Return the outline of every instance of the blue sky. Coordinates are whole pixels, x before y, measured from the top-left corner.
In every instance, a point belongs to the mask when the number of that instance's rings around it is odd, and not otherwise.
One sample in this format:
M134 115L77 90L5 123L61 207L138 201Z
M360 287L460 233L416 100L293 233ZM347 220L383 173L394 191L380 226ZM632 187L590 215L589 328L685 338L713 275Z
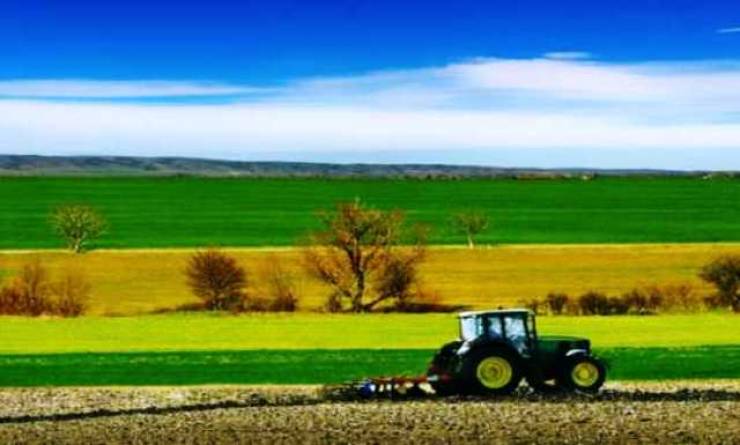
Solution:
M439 162L548 167L560 166L740 169L740 4L728 1L368 1L114 2L5 0L0 25L0 153L176 155L252 159L354 162Z

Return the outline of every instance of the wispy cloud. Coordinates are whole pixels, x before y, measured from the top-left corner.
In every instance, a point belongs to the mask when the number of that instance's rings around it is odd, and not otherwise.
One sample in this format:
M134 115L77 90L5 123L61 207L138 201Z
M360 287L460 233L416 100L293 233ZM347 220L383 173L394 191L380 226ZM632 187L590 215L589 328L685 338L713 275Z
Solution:
M740 27L729 27L725 28L721 28L716 31L717 33L722 34L736 33L740 33Z
M277 158L325 159L334 152L376 153L380 162L384 153L404 153L417 162L435 162L435 153L465 153L470 150L491 154L492 163L498 150L547 149L591 153L590 166L602 151L638 150L644 153L680 150L693 152L695 167L720 164L728 168L740 168L740 62L605 63L586 59L541 58L529 59L479 59L438 67L385 71L353 76L299 79L269 90L245 85L175 82L25 81L0 81L0 140L0 152L29 153L171 155ZM229 95L229 102L178 102L179 96L211 96ZM172 101L116 103L119 98L171 97ZM80 103L76 98L111 99ZM633 167L662 167L642 164ZM654 159L671 159L663 154Z
M27 98L74 98L78 99L91 98L136 98L159 97L218 96L251 94L265 92L260 88L205 82L193 82L150 80L130 81L69 80L12 80L0 81L0 97Z
M544 58L558 60L578 60L589 59L593 56L589 52L577 51L559 51L557 52L548 52L542 55Z

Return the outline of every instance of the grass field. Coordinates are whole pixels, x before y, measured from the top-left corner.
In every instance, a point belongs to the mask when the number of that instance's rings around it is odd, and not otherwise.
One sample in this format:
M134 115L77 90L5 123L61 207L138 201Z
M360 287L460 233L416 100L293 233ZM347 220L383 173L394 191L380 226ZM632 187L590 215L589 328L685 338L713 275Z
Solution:
M375 207L405 209L411 221L427 223L432 227L431 242L435 244L463 243L463 239L449 230L447 222L452 212L467 208L482 208L491 214L494 229L480 238L482 243L612 243L740 241L740 208L736 205L740 196L740 181L675 178L601 178L591 181L567 180L470 180L448 181L390 180L143 178L7 178L0 178L0 201L4 204L0 217L0 249L53 247L61 245L48 228L48 215L55 206L71 202L92 204L110 220L110 232L98 243L104 247L157 247L219 245L240 246L292 245L316 225L315 211L334 207L335 202L359 197Z
M78 386L232 384L315 384L338 383L371 376L394 375L417 375L424 372L434 350L402 349L380 350L376 349L314 350L299 350L203 351L151 353L91 353L39 355L0 355L0 386ZM595 352L609 364L609 378L613 380L640 380L740 378L740 346L707 346L701 347L667 348L600 348Z
M713 257L725 253L740 253L740 244L613 245L515 245L471 250L455 247L433 248L422 268L422 280L428 288L439 293L443 302L485 308L516 305L523 298L542 297L551 291L562 291L575 295L591 289L617 294L642 284L692 283L702 294L710 291L697 277L698 269ZM63 271L81 271L92 284L91 314L138 314L191 302L195 300L186 287L182 273L191 250L168 249L164 250L124 250L94 251L84 255L76 255L59 251L8 252L0 253L0 274L12 275L25 263L38 259L57 275ZM300 266L300 252L289 249L229 249L249 271L253 295L262 293L263 271L267 257L275 256L297 274L297 285L303 309L312 309L321 306L327 293L323 287L306 276Z
M457 320L453 314L383 314L351 315L309 314L266 314L237 316L209 314L178 314L170 315L127 317L90 317L74 319L35 319L20 317L0 317L0 354L37 354L91 352L122 352L247 350L266 349L432 349L457 336ZM592 317L539 317L538 333L587 336L597 348L643 347L681 347L740 344L740 317L730 313L708 313L695 315Z
M301 314L245 316L181 315L117 318L49 319L4 318L0 338L0 386L77 385L118 385L234 383L332 383L374 375L422 373L433 350L456 335L456 321L452 315L392 315L340 316ZM608 362L612 379L740 378L740 325L735 314L704 314L651 317L540 317L538 329L541 334L564 334L590 337L597 353Z

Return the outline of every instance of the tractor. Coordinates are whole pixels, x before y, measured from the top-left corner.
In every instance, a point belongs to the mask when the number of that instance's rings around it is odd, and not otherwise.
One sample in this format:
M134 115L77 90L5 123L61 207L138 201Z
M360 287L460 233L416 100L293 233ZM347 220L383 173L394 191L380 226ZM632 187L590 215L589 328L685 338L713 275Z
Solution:
M590 353L590 340L582 338L558 336L537 336L535 315L532 311L524 309L512 309L474 312L459 313L460 338L445 345L435 354L427 372L426 380L438 395L468 394L489 395L503 395L512 393L524 378L536 391L564 391L597 392L607 378L604 364Z

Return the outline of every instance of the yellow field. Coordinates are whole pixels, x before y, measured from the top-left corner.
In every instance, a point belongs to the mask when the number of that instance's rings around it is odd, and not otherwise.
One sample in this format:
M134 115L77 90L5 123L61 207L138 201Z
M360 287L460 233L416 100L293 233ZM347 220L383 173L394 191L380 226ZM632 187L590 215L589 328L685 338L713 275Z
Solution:
M576 294L591 289L614 293L624 291L641 284L690 283L700 288L708 290L696 276L698 268L714 256L723 253L740 253L740 244L662 244L656 245L537 245L503 246L473 250L455 247L432 248L421 273L426 287L438 291L445 303L467 304L477 308L516 304L522 298L541 297L553 290ZM191 250L169 249L165 250L118 250L96 251L82 255L73 255L62 251L0 252L0 274L8 276L26 262L37 258L54 273L66 270L74 270L85 274L94 288L89 313L98 315L135 314L172 307L195 300L185 286L182 273ZM238 258L250 273L254 293L259 293L265 260L273 254L297 273L302 308L310 309L320 306L327 290L303 274L300 268L300 252L290 249L226 249Z

